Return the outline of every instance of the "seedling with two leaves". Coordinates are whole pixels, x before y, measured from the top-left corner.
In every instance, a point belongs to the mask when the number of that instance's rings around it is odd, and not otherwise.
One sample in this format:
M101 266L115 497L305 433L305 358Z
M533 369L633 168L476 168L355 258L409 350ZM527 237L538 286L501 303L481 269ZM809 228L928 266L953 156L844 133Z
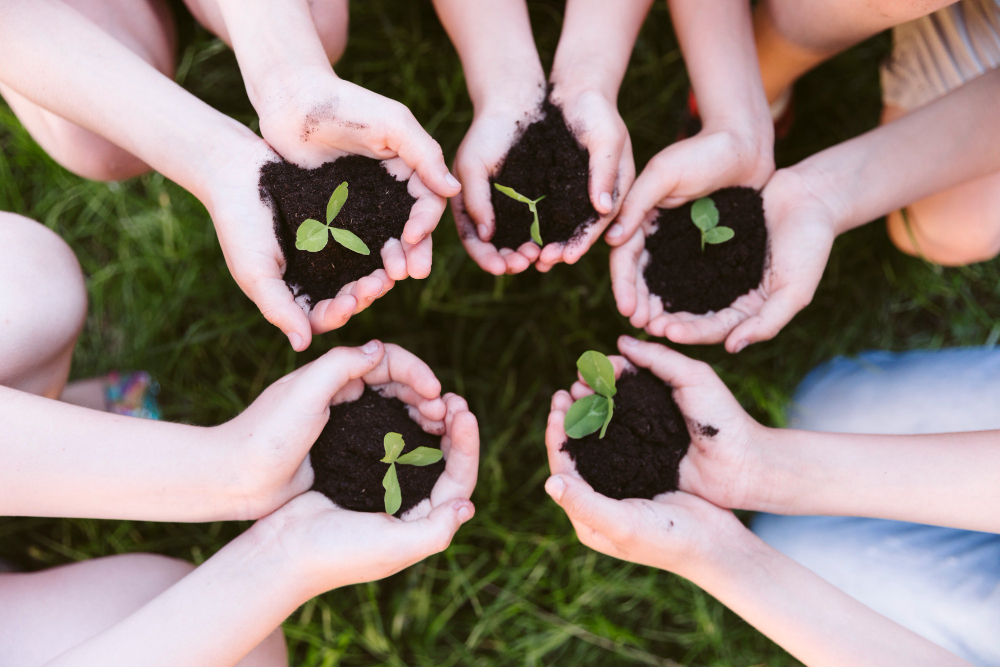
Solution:
M331 224L340 212L348 198L348 184L345 180L333 192L327 206L326 215L326 224L311 218L304 220L296 232L296 249L311 252L319 252L327 246L331 233L335 241L346 248L362 255L369 255L370 251L366 244L357 236L348 230L332 227Z
M734 230L728 227L718 225L719 219L719 212L713 200L707 196L694 201L691 211L692 222L701 231L701 248L704 253L706 243L713 244L721 244L733 238L735 234Z
M519 202L526 203L533 216L533 222L530 228L531 239L540 246L544 245L540 233L540 224L537 209L537 204L546 197L544 195L534 200L532 200L509 187L494 183L494 187L499 191L509 197Z
M577 400L567 412L564 421L564 430L569 438L579 439L600 430L599 438L603 439L614 412L614 403L613 398L617 392L616 388L614 367L608 357L596 351L587 351L577 360L577 367L585 381L595 393Z
M390 465L382 483L385 490L384 501L386 514L393 515L400 508L402 501L401 491L396 470L396 464L423 466L430 465L439 461L443 458L443 452L439 449L424 447L419 447L401 456L400 455L405 445L402 435L395 432L390 432L385 435L384 440L385 457L380 460Z

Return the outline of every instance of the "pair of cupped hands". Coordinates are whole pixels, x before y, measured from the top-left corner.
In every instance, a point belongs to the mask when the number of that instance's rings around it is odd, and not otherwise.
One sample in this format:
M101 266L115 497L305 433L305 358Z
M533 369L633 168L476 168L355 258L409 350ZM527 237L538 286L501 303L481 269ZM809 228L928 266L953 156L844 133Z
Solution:
M515 250L498 249L489 242L495 230L490 180L526 123L538 118L546 90L545 81L531 87L531 94L492 98L478 105L472 124L456 154L453 177L438 144L403 105L342 80L332 73L303 72L301 82L288 81L285 94L271 96L259 111L262 140L255 137L238 150L224 150L221 161L207 160L205 205L213 219L230 273L267 319L283 331L296 351L307 349L313 335L338 328L405 277L427 278L432 262L431 238L450 197L459 234L468 253L484 270L497 275L522 272L532 265L544 272L559 262L576 263L602 234L613 248L609 265L618 310L637 327L680 344L725 344L731 353L773 336L811 299L822 274L836 233L836 218L830 206L789 169L774 173L771 134L737 120L705 121L702 131L659 152L636 179L630 137L613 99L596 90L554 85L550 94L590 157L589 196L600 217L578 239L540 247L530 242ZM259 190L259 171L263 164L279 157L310 169L349 153L380 159L397 179L406 181L415 201L400 240L392 239L380 250L385 268L344 286L338 295L302 310L282 278L286 263L274 234L274 214ZM702 315L665 312L659 297L650 294L644 283L645 237L653 231L657 207L673 207L732 184L762 188L770 240L762 285L721 311Z
M345 585L382 579L446 548L460 526L474 516L474 507L470 499L476 484L479 459L479 427L465 400L452 393L441 394L441 384L427 364L400 347L375 340L360 347L337 347L271 385L239 416L215 429L219 445L232 447L237 465L231 497L233 519L259 519L250 532L258 541L281 544L281 558L308 583L310 596ZM609 555L687 575L717 549L719 541L744 529L727 507L746 507L756 489L748 470L760 467L758 449L769 431L748 416L707 363L695 361L665 347L623 336L618 343L623 356L611 357L617 376L631 366L647 368L673 388L673 395L687 421L692 443L680 467L680 491L648 500L612 500L595 492L577 473L574 464L562 448L567 439L562 424L571 403L591 391L582 381L554 395L545 436L551 473L545 489L568 514L582 543ZM440 435L446 465L430 496L398 519L383 513L366 513L343 510L317 491L310 491L314 476L308 452L328 421L331 405L358 400L366 384L407 404L411 416L429 433Z

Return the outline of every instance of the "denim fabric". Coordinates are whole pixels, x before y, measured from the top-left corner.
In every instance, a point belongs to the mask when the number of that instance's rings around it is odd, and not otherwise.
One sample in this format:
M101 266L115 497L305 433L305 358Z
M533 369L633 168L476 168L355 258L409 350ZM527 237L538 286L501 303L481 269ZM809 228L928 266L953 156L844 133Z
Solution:
M873 609L977 665L1000 666L1000 535L885 520L845 517L759 515L755 518L752 529L764 540ZM1000 348L960 348L939 351L869 352L854 358L837 358L810 372L796 392L790 416L791 427L809 430L848 433L906 434L1000 429Z

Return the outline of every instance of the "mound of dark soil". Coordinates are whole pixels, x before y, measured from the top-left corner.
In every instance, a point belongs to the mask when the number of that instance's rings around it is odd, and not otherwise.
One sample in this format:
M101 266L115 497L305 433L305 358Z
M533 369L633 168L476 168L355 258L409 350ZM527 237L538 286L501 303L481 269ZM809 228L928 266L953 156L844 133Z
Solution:
M287 263L284 279L296 296L305 295L311 305L335 296L344 285L366 276L383 267L381 249L389 238L400 238L415 200L407 191L407 182L396 180L379 161L361 156L344 156L310 171L284 161L266 163L261 169L259 185L262 200L271 204L275 214L275 232ZM344 181L348 182L349 197L332 226L351 231L363 240L372 253L366 256L344 248L331 237L326 247L318 252L301 251L295 248L296 233L302 222L310 218L326 223L326 205L336 187Z
M420 446L440 449L440 437L426 433L409 415L405 404L394 398L386 398L366 386L362 395L357 401L332 406L329 420L309 454L315 476L313 489L321 492L339 506L354 511L381 512L385 511L383 479L390 465L380 461L385 456L384 437L389 431L401 434L405 442L404 455ZM444 470L444 460L427 466L395 464L402 495L402 504L396 516L401 515L429 496L435 483Z
M589 168L589 153L574 137L559 107L546 100L543 105L543 117L529 125L507 154L499 171L491 180L492 204L495 212L496 230L491 241L495 247L515 249L532 240L529 231L534 218L526 204L514 200L492 187L494 183L509 187L532 200L545 196L537 205L541 237L544 243L566 242L578 236L600 216L591 204L588 192Z
M645 368L623 374L616 382L617 392L614 398L614 414L604 439L599 439L599 431L578 440L570 439L562 446L574 460L579 473L598 492L613 499L636 498L652 498L658 494L678 490L679 464L690 446L690 438L683 416L673 399L671 388Z
M692 201L675 209L661 209L656 220L657 231L646 238L646 249L649 253L649 261L644 271L645 282L652 293L661 297L665 310L669 312L688 312L698 314L720 310L731 305L736 299L761 285L767 250L767 237L762 198L756 190L744 186L720 189L710 195L719 211L719 225L733 228L735 238L720 244L707 244L702 253L700 232L691 219Z

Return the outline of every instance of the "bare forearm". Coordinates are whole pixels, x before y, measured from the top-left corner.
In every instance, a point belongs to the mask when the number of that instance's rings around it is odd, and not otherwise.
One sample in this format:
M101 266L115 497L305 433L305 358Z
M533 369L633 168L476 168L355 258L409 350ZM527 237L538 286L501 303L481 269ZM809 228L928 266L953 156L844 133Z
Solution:
M710 556L692 580L801 661L813 667L918 666L967 665L964 661L865 606L744 530L741 535Z
M672 18L698 104L699 112L706 127L721 126L738 126L770 138L773 134L772 123L761 80L753 34L751 10L749 0L668 0Z
M883 518L1000 533L1000 432L990 432L892 436L819 433L806 431L769 429L761 450L764 463L759 469L758 488L763 490L753 509L788 514L811 514Z
M206 428L126 417L90 410L0 387L0 452L5 463L0 468L0 515L71 517L173 521L205 521L237 518L236 471L225 445Z
M252 527L186 577L123 621L50 662L49 667L102 667L200 665L226 666L235 664L249 653L310 595L297 588L295 573L269 541L256 539Z
M205 201L205 170L211 156L231 149L233 144L254 138L249 130L195 98L70 7L54 0L14 0L0 4L0 80L35 103L116 143Z
M525 0L434 0L435 8L461 59L471 99L477 110L491 102L509 97L512 103L531 101L537 96L537 88L545 84L545 77L534 41Z
M1000 170L1000 126L995 121L996 111L1000 106L1000 70L995 70L980 77L937 100L895 121L819 153L791 168L801 174L814 186L814 190L839 213L840 232L859 226L918 200L962 183Z
M609 3L602 0L567 0L562 32L553 63L552 80L557 85L599 90L610 100L616 99L639 31L653 0L629 0Z

